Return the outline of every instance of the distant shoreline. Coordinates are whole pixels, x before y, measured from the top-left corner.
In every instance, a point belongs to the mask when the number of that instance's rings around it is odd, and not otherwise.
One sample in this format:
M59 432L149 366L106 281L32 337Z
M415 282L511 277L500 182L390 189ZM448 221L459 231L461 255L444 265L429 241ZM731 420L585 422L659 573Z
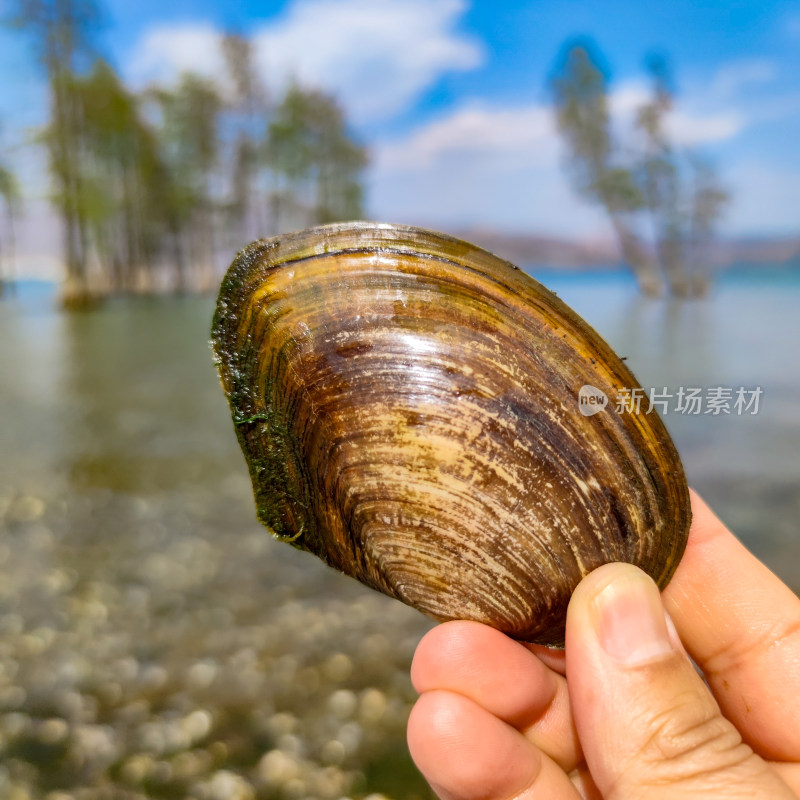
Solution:
M635 285L633 274L624 264L617 262L577 264L531 263L516 261L494 251L518 266L529 275L546 283L548 279L600 280L621 281ZM713 268L713 283L722 284L741 281L770 283L776 280L800 280L800 260L785 262L781 261L749 262L741 261ZM33 277L7 281L5 294L0 295L0 302L14 303L15 298L23 297L29 302L38 294L41 298L54 299L62 282L51 279ZM216 287L212 289L188 289L182 295L175 293L175 297L216 296ZM134 292L123 295L130 297L168 297L174 294L170 291Z
M518 265L536 265L536 269L545 268L556 270L566 269L578 271L611 271L624 270L617 247L613 241L576 241L544 236L500 232L488 229L472 228L453 232L458 237L476 244ZM800 237L747 237L716 240L710 247L711 268L714 272L758 268L800 269Z
M615 242L610 239L570 239L551 236L502 231L479 227L447 229L447 233L477 245L531 272L541 272L571 274L627 271ZM751 236L715 240L709 247L710 271L718 278L723 274L764 270L771 275L781 272L800 270L800 237L783 237ZM5 265L6 279L10 282L14 275L23 276L17 280L36 280L59 283L53 276L63 273L57 257L51 254L45 256L18 251L14 259L16 266ZM217 253L217 268L220 281L235 251ZM432 229L437 226L421 225ZM168 265L160 265L168 270Z

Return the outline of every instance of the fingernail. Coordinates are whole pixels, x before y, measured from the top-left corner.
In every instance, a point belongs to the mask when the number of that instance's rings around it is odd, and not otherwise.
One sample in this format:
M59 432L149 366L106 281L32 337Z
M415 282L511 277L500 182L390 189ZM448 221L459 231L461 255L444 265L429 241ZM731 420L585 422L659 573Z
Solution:
M612 658L623 665L634 666L662 658L674 650L667 629L665 614L658 590L654 582L640 570L629 567L624 573L615 577L593 600L593 612L595 627L601 647Z

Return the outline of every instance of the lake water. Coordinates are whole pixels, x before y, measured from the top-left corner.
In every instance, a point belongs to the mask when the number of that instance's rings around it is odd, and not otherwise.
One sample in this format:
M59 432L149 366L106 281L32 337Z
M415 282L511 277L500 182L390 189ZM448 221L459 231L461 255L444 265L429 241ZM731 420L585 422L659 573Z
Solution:
M1 489L5 494L80 493L98 489L144 496L180 487L213 489L216 483L241 479L245 472L206 344L213 301L205 297L118 300L93 313L69 316L55 310L52 286L28 284L19 297L0 302L0 407ZM755 551L788 580L800 586L800 545L796 525L800 510L800 272L777 272L760 281L746 275L721 282L708 300L673 303L641 299L627 275L611 273L591 276L533 272L590 323L627 362L643 387L673 393L664 418L682 456L690 481ZM731 414L687 414L676 411L678 388L732 389ZM757 414L737 414L733 404L737 388L762 388Z
M17 783L40 791L85 786L119 786L157 797L205 791L215 782L241 781L243 796L332 796L375 790L409 798L429 795L405 756L403 729L412 694L406 671L415 643L428 624L419 614L328 571L312 558L271 540L256 523L249 482L207 346L213 300L208 297L115 299L94 312L66 315L56 309L53 287L30 284L0 303L0 542L0 710L12 760L0 778L0 794ZM537 275L590 322L626 361L643 386L672 394L665 420L683 458L690 481L752 550L793 587L800 588L800 274L776 272L756 280L744 274L723 280L708 300L685 302L644 301L625 274ZM757 414L682 414L675 409L678 388L762 390Z

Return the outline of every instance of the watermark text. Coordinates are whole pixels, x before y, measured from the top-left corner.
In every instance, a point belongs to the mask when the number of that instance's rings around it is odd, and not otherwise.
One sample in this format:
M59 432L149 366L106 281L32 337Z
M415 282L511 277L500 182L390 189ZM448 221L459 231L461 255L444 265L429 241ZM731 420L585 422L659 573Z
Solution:
M668 387L646 389L642 387L619 388L613 403L606 393L596 387L587 384L581 387L578 393L579 410L585 416L591 416L607 408L612 409L619 414L646 414L657 413L663 416L669 413L687 415L754 415L758 413L763 392L762 387L725 387L721 386L705 387L678 387L672 390Z

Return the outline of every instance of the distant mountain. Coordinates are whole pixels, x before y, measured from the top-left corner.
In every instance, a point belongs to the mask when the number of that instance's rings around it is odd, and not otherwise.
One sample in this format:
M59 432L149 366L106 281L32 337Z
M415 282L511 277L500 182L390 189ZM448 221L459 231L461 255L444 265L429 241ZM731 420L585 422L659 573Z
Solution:
M792 268L800 268L800 237L778 239L756 238L744 238L724 240L714 243L715 262L724 268L742 264L761 265L782 265Z
M616 244L610 240L572 240L550 237L502 232L480 228L457 231L457 236L480 246L518 265L559 268L584 269L615 269L621 266L621 258ZM800 268L800 236L795 238L770 239L766 238L743 238L719 240L714 243L711 253L714 267L724 269L741 265L755 266L780 265L790 268Z

